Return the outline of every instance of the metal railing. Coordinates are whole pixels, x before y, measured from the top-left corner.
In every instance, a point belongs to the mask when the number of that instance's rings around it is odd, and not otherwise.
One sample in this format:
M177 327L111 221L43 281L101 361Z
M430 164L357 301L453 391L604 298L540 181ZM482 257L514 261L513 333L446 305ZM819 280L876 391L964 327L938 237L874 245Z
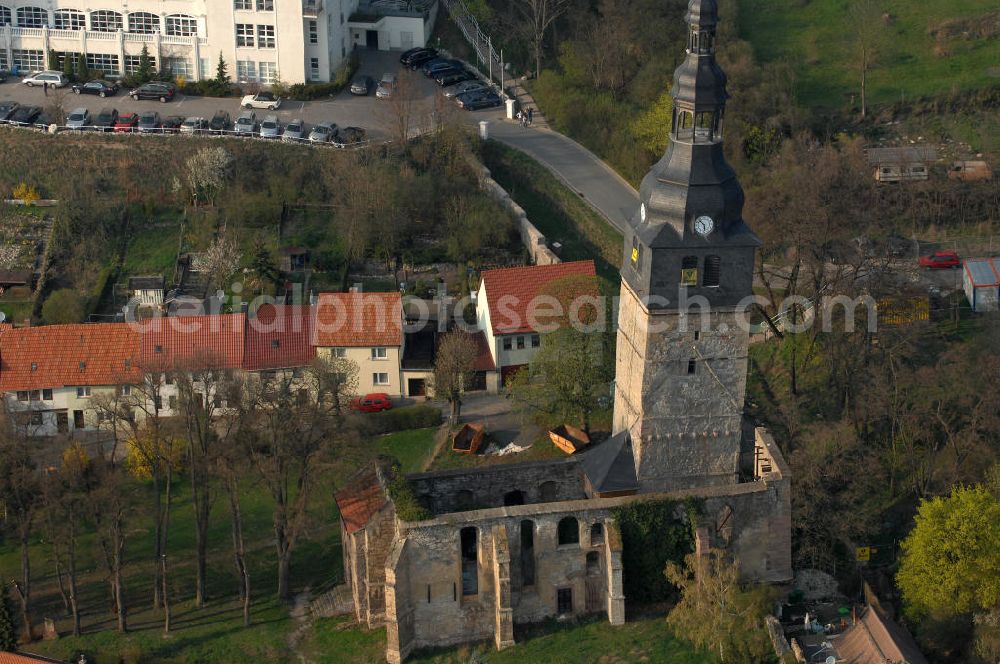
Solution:
M466 39L472 47L480 64L486 69L486 74L489 82L493 84L494 76L498 86L502 92L506 93L503 56L502 49L498 52L493 44L491 36L482 30L475 16L471 13L462 0L442 0L450 15Z

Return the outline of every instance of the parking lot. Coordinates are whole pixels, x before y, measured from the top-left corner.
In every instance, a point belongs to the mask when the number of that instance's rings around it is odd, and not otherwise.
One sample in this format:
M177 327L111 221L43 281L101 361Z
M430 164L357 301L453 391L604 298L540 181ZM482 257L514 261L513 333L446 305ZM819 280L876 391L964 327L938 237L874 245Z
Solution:
M0 101L9 100L46 108L53 104L55 96L61 97L63 109L67 114L76 108L88 108L93 116L103 108L109 107L117 109L119 113L139 113L149 110L156 111L163 117L174 116L211 118L218 110L228 111L234 120L241 111L239 98L190 97L179 94L172 102L162 103L152 100L136 101L127 96L128 90L123 89L116 97L102 98L89 95L76 95L68 88L50 89L47 98L42 88L24 86L17 77L9 77L6 83L0 84ZM271 113L276 114L283 126L293 119L302 119L310 129L318 123L333 122L341 127L356 126L367 130L369 139L377 141L390 138L391 111L386 101L376 99L373 89L367 97L353 96L346 89L329 99L304 102L285 99L277 111L256 110L258 120ZM366 74L378 81L384 73L397 73L400 68L398 51L359 51L360 63L358 74ZM437 84L417 73L418 87L420 98L415 107L430 113L434 105L434 97L441 91ZM461 114L471 124L480 120L499 118L504 115L500 108Z

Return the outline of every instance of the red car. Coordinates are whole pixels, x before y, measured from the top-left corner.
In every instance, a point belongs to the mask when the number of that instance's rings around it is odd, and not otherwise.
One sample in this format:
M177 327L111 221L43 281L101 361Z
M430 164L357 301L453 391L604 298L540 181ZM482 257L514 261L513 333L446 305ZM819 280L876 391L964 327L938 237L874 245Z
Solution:
M961 267L961 259L955 251L939 251L927 256L920 256L919 261L920 267L932 269L952 269Z
M138 114L134 113L123 113L119 115L117 122L114 125L113 131L116 133L130 133L135 132L138 124L139 118Z
M378 412L391 409L392 405L390 397L384 393L372 393L354 399L351 403L351 408L356 411L366 413Z

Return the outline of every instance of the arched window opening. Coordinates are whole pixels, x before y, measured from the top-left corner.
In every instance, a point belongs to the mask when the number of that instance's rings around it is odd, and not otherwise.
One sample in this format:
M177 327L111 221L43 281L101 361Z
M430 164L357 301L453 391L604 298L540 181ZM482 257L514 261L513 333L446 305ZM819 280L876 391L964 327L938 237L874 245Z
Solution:
M110 10L99 10L91 12L91 30L98 32L116 32L123 29L123 15L118 12Z
M698 256L684 256L681 262L681 275L680 284L686 286L697 286L698 280Z
M189 36L197 34L198 30L197 21L194 17L181 14L175 14L166 16L166 34L176 36Z
M522 587L531 586L535 584L534 529L534 523L530 520L523 520L520 524L520 555Z
M474 526L461 529L460 536L462 583L462 596L478 595L478 557L477 530Z
M553 481L546 481L541 484L539 490L540 502L555 502L558 498L558 485Z
M558 546L579 544L579 525L577 519L573 517L565 517L558 522Z
M17 8L16 13L18 27L35 28L39 28L43 27L47 24L48 14L46 10L35 6L27 6Z
M525 504L525 500L524 493L519 490L516 490L505 493L504 497L504 506L516 506Z
M12 16L11 11L8 7L0 6L0 26L12 24Z
M55 11L54 16L55 28L62 30L84 30L86 26L86 19L84 13L73 9L60 9Z
M714 255L706 256L704 273L702 285L708 287L716 287L720 285L721 269L721 257Z
M595 551L587 552L586 559L586 572L589 577L600 573L600 561L599 554Z
M700 112L696 114L695 123L695 134L697 139L707 141L712 139L714 130L714 120L715 116L714 112Z
M590 542L593 547L604 543L604 533L603 524L597 523L592 524L590 531Z
M732 539L734 515L732 507L727 504L722 507L716 517L716 533L720 543L723 547L727 547L730 543Z
M128 31L132 33L145 34L152 34L160 31L160 16L148 12L131 12L128 17Z

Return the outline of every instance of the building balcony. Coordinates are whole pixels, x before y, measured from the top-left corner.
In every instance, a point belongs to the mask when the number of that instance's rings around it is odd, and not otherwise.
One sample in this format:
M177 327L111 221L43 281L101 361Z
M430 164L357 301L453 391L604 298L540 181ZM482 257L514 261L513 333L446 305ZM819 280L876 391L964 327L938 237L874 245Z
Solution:
M322 4L322 0L303 0L303 16L305 17L314 19L318 17L323 8Z

